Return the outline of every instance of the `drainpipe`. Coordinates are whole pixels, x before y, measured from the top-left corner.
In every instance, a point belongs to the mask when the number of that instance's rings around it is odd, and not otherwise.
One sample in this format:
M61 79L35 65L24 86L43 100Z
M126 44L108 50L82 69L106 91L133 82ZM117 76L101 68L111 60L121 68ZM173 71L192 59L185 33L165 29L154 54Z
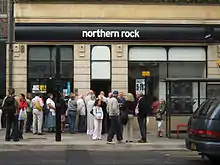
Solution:
M10 0L8 1L9 3L9 9L8 14L9 20L8 18L9 22L8 20L9 28L8 38L9 48L9 87L12 87L12 82L13 82L12 78L13 70L13 48L14 32L14 0Z

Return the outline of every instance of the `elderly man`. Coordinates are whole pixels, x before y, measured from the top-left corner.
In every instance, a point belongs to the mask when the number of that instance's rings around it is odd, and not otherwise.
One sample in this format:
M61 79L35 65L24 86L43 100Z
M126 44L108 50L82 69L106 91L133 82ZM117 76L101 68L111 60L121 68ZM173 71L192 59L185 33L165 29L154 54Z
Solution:
M138 117L138 121L141 137L141 139L137 142L142 143L146 143L146 133L147 135L146 121L147 113L149 109L148 105L147 107L146 99L144 99L143 94L141 92L137 92L136 95L137 100L137 104L136 107L135 112Z
M86 131L86 103L85 103L83 95L81 95L78 97L77 104L77 108L79 113L79 117L78 130L79 133L85 133Z
M86 104L90 99L91 101L91 96L95 95L94 94L94 91L92 90L90 90L88 94L85 98L85 100Z
M111 121L110 129L108 133L107 142L108 144L112 143L112 139L114 138L114 134L116 134L116 136L118 143L121 143L122 141L122 134L120 120L119 115L120 113L119 106L117 98L118 98L118 91L114 91L113 93L113 97L109 99L108 104L109 102L109 117Z

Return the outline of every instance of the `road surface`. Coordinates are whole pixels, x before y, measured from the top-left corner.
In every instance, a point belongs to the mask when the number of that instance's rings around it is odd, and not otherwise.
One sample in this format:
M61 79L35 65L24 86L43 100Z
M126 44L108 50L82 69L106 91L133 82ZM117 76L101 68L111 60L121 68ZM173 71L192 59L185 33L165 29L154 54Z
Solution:
M210 161L203 160L195 153L187 151L113 151L109 152L105 151L81 151L77 150L57 151L28 151L22 150L20 151L16 151L0 152L0 164L3 165L208 165Z

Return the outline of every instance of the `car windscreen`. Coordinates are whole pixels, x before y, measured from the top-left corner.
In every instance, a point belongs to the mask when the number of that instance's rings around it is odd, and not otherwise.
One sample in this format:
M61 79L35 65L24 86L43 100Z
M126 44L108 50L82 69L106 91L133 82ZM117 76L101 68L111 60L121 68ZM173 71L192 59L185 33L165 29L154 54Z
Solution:
M219 101L217 100L210 100L208 101L199 107L194 116L199 117L205 118L209 118L212 114L217 106L219 105Z
M220 103L219 101L213 109L212 109L211 113L208 114L208 117L212 119L215 119L220 120Z

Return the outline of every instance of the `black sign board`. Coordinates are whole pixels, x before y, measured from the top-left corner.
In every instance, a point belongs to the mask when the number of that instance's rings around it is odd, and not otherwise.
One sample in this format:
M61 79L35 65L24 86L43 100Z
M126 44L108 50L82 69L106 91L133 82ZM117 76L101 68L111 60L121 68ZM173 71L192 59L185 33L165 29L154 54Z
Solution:
M15 37L16 41L43 42L41 41L54 42L62 41L65 42L86 42L90 41L115 42L121 41L128 42L132 41L155 42L162 42L166 41L177 42L207 42L207 35L211 37L213 42L220 41L220 26L214 27L212 24L208 29L212 28L212 34L207 34L207 26L199 25L190 25L152 24L121 24L113 23L115 24L99 23L94 24L90 23L80 23L76 24L72 23L54 23L50 24L46 23L17 23L15 29Z

